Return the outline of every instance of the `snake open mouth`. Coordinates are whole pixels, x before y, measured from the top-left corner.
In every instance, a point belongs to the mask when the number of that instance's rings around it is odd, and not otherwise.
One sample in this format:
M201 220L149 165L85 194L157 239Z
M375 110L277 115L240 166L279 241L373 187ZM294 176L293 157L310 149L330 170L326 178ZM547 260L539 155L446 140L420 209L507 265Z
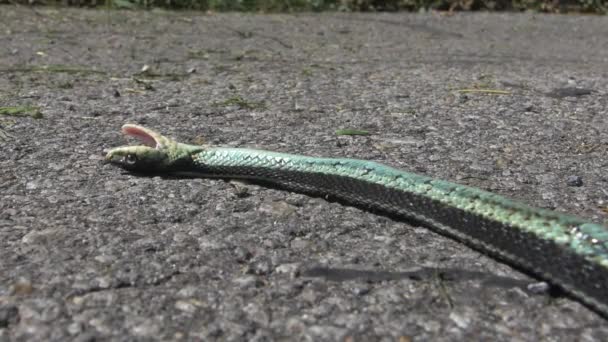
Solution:
M145 145L159 150L160 144L154 136L154 133L149 131L143 127L131 124L127 124L122 127L122 131L124 134L135 138L142 142Z

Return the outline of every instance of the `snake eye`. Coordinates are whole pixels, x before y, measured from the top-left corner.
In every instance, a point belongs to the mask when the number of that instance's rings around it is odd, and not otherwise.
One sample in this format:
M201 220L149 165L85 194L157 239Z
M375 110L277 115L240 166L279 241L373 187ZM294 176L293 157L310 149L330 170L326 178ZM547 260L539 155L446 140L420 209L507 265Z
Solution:
M127 156L126 154L125 160L126 164L130 165L134 165L137 161L137 159L136 155L132 154L128 154Z

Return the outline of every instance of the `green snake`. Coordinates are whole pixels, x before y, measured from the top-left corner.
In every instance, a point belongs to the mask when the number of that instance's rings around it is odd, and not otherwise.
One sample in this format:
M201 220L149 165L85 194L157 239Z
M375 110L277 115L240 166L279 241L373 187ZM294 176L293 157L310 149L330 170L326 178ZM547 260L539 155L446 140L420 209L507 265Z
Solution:
M439 233L456 239L521 269L560 288L568 294L608 318L608 228L579 218L548 210L535 208L479 189L404 171L371 161L352 159L312 157L252 149L199 146L180 143L149 129L128 123L121 128L124 134L140 139L142 146L125 146L112 149L107 153L106 161L130 171L164 175L251 179L293 191L332 197L347 203L384 212L421 223Z

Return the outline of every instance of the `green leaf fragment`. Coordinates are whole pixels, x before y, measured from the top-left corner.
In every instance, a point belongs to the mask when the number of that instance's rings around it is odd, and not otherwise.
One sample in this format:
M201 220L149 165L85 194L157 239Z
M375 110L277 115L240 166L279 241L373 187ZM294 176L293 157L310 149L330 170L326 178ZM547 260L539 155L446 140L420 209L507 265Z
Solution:
M115 6L113 7L119 8L132 9L136 7L137 7L136 3L124 0L112 0L111 3Z
M349 129L340 129L336 131L336 135L370 135L370 133L369 132L365 130Z
M30 116L36 119L41 119L43 116L39 108L40 107L28 106L16 106L14 107L0 107L0 115L15 116L21 117L26 116Z
M512 94L508 91L501 90L495 89L488 89L474 88L470 88L468 89L458 89L455 91L462 93L482 93L500 95L509 95Z

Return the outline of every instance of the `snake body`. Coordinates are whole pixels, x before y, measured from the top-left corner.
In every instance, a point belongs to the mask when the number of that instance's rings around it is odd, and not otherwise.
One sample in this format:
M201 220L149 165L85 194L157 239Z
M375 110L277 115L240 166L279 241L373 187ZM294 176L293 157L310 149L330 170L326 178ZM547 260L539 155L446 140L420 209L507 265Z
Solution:
M124 125L122 131L143 141L145 146L126 146L109 150L106 160L128 170L161 174L229 178L242 178L262 181L290 190L332 197L359 206L378 210L422 223L438 233L454 238L526 271L535 276L561 288L568 294L608 318L608 228L573 216L529 206L483 190L411 173L370 161L351 159L313 157L242 148L226 148L189 145L176 142L151 130L135 125Z

